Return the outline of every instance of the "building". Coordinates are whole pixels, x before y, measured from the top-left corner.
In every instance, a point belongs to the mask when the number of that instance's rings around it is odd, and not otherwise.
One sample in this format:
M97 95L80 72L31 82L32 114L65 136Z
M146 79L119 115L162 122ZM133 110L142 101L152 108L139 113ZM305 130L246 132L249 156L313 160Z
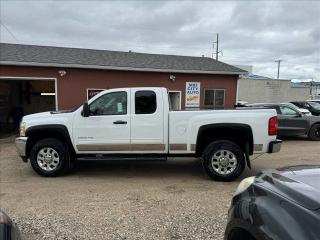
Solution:
M298 85L292 84L291 80L281 79L274 79L262 76L251 74L253 73L248 73L241 76L238 81L238 86L237 101L244 101L250 103L275 103L295 101L303 101L309 99L310 95L310 91L309 87L305 86Z
M0 111L2 126L12 122L14 126L22 115L43 111L69 109L77 107L103 89L123 87L144 87L148 86L165 87L169 90L171 104L174 109L195 108L232 108L236 101L236 91L239 74L243 74L244 70L235 67L206 57L197 57L140 53L85 49L27 45L0 43Z

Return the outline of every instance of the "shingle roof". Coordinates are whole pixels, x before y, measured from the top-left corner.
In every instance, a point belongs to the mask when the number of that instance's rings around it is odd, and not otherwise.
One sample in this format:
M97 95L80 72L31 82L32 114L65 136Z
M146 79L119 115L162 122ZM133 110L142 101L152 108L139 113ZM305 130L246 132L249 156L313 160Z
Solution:
M228 64L205 57L198 57L171 55L152 54L131 52L126 52L88 49L72 48L45 46L27 45L0 43L0 64L5 65L16 65L39 66L90 68L103 69L146 71L177 72L216 74L243 74L245 71Z

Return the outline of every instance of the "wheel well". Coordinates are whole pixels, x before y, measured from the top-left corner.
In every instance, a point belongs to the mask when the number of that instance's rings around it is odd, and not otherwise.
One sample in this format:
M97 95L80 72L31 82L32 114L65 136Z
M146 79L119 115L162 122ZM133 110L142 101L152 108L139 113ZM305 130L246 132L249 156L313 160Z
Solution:
M236 228L232 230L229 235L227 239L228 240L256 240L248 231L241 228Z
M308 134L309 134L313 126L317 124L320 124L320 122L316 122L314 123L309 127Z
M68 132L66 128L67 127L61 126L57 127L53 127L49 125L50 126L40 126L32 127L29 129L27 129L26 135L28 139L26 147L26 157L29 158L30 152L33 146L39 141L46 138L54 138L59 140L65 144L70 152L70 154L75 154L75 152Z
M196 156L201 156L206 147L212 142L218 140L229 140L236 143L241 147L244 152L248 151L249 155L253 155L253 139L252 130L250 126L245 124L230 124L215 124L202 126L199 130L197 138L196 151ZM246 151L246 145L250 148Z

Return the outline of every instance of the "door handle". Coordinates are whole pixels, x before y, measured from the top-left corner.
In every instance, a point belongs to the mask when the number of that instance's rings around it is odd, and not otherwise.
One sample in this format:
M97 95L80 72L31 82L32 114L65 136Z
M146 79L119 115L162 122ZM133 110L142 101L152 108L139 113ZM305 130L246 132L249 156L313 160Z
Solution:
M114 124L127 124L127 121L118 120L114 122L112 123Z

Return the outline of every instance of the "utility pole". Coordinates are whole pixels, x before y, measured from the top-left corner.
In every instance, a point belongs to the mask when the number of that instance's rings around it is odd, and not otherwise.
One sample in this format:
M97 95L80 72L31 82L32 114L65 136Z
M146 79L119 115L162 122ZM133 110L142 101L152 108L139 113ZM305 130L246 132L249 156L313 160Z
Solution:
M219 47L219 33L217 33L216 40L216 60L218 61Z
M278 68L277 75L277 79L279 79L280 65L280 64L282 60L280 58L279 60L275 60L275 62L278 62Z
M217 41L213 42L213 50L214 48L216 49L215 54L216 55L216 59L218 62L219 53L222 53L222 51L219 51L219 33L217 33L216 36L216 40ZM212 53L212 59L214 54L214 53ZM214 44L216 44L216 47L214 47Z

